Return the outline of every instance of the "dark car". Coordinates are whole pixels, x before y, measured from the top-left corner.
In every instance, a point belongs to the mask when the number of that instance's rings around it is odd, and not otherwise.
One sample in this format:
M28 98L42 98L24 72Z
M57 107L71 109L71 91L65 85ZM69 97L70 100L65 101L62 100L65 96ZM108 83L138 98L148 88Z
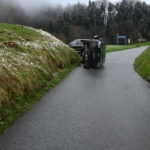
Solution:
M83 42L80 42L84 39L77 39L69 43L69 46L75 49L80 56L83 56L84 49L84 45Z

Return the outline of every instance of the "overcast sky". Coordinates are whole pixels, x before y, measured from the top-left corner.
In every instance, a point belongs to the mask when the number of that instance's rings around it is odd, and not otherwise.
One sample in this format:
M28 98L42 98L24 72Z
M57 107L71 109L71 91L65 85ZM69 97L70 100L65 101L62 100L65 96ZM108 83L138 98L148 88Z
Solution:
M54 5L59 4L60 4L64 5L76 3L79 1L81 3L86 3L87 4L89 0L17 0L15 1L19 1L26 4L34 3L36 6L37 2L39 4L47 4L45 3L56 4ZM109 0L112 2L116 2L120 0L118 0ZM145 1L150 4L150 0L143 0Z
M57 4L61 4L61 5L65 6L69 4L74 4L79 2L82 3L88 4L88 1L90 0L0 0L0 1L4 1L8 3L12 3L17 2L17 4L21 4L25 9L29 11L33 11L40 8L45 8L42 6L51 6L55 5L56 6ZM112 2L117 2L121 0L108 0ZM143 0L145 1L149 4L150 4L150 0Z

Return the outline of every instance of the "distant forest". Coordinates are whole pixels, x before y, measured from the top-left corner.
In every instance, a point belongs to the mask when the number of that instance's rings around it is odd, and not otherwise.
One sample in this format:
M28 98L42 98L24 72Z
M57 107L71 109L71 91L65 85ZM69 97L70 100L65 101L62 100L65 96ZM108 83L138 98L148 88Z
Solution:
M88 38L95 34L99 34L103 36L108 43L116 43L116 35L118 34L123 35L127 35L131 40L133 44L138 41L139 32L140 33L148 35L150 34L150 6L144 2L135 0L123 0L120 2L114 4L105 0L98 0L96 1L89 1L88 5L83 5L85 4L78 3L74 5L69 5L66 7L58 6L54 8L49 7L42 9L31 15L28 14L21 8L11 4L7 4L3 2L0 2L0 22L5 22L30 26L37 28L40 28L49 32L53 34L57 37L63 41L67 43L74 39L79 38Z

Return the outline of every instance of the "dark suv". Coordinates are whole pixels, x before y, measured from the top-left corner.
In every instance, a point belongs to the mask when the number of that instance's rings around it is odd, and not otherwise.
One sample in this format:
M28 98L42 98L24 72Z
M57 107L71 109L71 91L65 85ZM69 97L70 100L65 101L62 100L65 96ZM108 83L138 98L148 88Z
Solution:
M80 56L83 56L84 49L84 45L83 42L80 41L84 39L77 39L69 43L69 46L73 48L77 51Z

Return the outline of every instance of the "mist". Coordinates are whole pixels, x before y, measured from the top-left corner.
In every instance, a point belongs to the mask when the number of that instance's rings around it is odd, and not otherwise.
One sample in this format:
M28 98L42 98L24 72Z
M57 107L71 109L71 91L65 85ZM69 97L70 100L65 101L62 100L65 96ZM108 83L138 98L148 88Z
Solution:
M14 9L16 8L21 10L28 15L34 15L38 12L40 11L44 11L46 9L56 7L56 4L50 2L50 0L42 0L44 1L38 0L24 0L26 1L20 0L0 0L0 12L3 14L8 13L6 12L10 10L10 7ZM13 11L12 13L14 13Z
M89 0L80 0L78 4L78 0L54 0L56 1L50 0L0 0L0 22L15 24L19 24L45 30L56 36L58 38L67 43L74 39L91 37L92 35L97 34L103 35L110 43L116 41L114 37L119 33L123 35L134 36L137 32L137 31L145 34L150 32L150 5L146 4L139 0L112 0L108 3L106 3L106 0L91 0L93 3L88 3ZM125 16L124 20L121 16ZM131 3L127 2L130 1Z
M49 8L54 9L52 8L57 8L57 7L61 9L61 7L64 7L70 4L70 5L78 3L78 0L54 0L56 1L50 0L24 0L26 1L22 0L0 0L0 2L8 6L19 7L19 8L24 10L26 13L26 14L30 15L34 15L38 12L40 11L44 11L44 9L48 9ZM80 0L80 4L81 3L87 4L88 2L88 0Z
M56 8L54 9L58 8L57 10L61 9L67 6L67 5L71 5L76 4L79 2L83 4L88 4L89 0L79 0L81 1L77 0L24 0L26 1L22 0L0 0L1 3L3 3L8 6L18 7L23 10L24 10L27 15L37 15L35 14L41 11L42 12L46 9L50 8L51 9ZM121 0L111 0L111 2L115 2L114 3L119 1ZM149 0L144 0L148 3L150 3ZM90 0L93 1L97 1L95 0ZM0 9L2 9L1 6Z

